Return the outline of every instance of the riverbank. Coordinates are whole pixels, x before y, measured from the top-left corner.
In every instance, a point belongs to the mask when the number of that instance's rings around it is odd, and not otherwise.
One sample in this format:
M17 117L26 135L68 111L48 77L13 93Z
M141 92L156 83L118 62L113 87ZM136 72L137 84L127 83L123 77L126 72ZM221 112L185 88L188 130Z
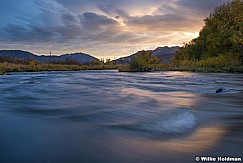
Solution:
M243 66L233 67L219 67L215 68L211 67L200 67L189 65L185 65L177 66L170 64L167 65L163 64L160 64L156 65L150 65L145 67L141 67L136 69L132 69L127 65L120 66L118 69L119 72L148 72L165 71L185 71L194 72L211 73L243 73Z
M69 71L90 70L107 70L118 69L119 72L147 72L168 71L185 71L192 72L213 73L243 73L243 66L235 67L225 67L217 68L207 67L183 66L166 65L164 64L151 65L144 67L143 67L136 69L131 69L130 70L129 65L79 65L69 65L57 64L43 63L35 65L13 64L15 63L0 63L0 75L10 75L12 71L13 72L30 72L51 71Z
M210 73L243 73L243 66L241 67L230 67L216 68L200 67L190 68L192 67L176 67L168 69L167 71L184 71L195 72Z
M49 71L70 71L89 70L105 70L118 69L118 66L116 65L76 65L57 64L45 63L39 63L35 65L17 64L13 63L9 63L5 62L6 63L0 63L0 75L6 75L12 72L30 72Z

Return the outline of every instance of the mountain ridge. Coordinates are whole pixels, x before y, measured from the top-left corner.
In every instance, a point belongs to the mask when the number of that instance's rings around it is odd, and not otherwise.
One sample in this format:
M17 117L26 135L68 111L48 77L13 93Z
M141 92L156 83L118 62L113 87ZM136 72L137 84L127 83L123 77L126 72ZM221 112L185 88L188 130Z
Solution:
M173 46L171 47L166 46L162 47L157 47L156 49L152 50L145 50L146 51L150 52L152 57L155 56L157 56L160 61L160 62L165 63L167 64L171 62L172 56L173 58L178 50L179 50L180 46ZM133 57L137 56L138 55L142 52L145 51L143 50L141 50L137 52L128 56L119 58L115 60L114 59L115 64L122 64L129 63Z
M80 52L65 54L64 54L57 56L52 56L40 55L32 53L28 51L20 50L0 50L0 56L10 57L13 58L17 58L24 59L31 58L36 60L40 62L57 61L59 61L67 59L72 59L77 61L80 63L90 62L94 60L98 60L97 58L89 54L84 53Z
M91 62L95 60L100 60L95 57L89 54L84 53L80 52L63 54L59 55L54 55L50 56L37 54L29 52L30 51L20 50L0 50L0 56L4 56L13 58L17 58L24 59L31 58L36 60L40 62L59 61L62 61L66 59L71 59L77 61L82 64L82 63ZM181 47L177 46L173 46L171 47L165 46L163 47L157 47L156 49L152 50L146 50L150 52L152 57L157 56L160 61L160 62L165 63L167 64L171 62L172 57L174 57L176 53L179 49ZM145 50L142 50L141 50L137 52L128 56L119 58L112 61L116 64L125 64L130 62L132 58L138 55Z

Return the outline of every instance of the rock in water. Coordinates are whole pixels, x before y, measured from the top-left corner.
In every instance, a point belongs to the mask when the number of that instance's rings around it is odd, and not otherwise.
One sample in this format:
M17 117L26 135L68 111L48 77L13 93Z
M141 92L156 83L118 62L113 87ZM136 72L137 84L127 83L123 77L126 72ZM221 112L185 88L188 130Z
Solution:
M220 93L224 91L222 90L226 90L225 89L221 87L217 89L216 92L216 93Z

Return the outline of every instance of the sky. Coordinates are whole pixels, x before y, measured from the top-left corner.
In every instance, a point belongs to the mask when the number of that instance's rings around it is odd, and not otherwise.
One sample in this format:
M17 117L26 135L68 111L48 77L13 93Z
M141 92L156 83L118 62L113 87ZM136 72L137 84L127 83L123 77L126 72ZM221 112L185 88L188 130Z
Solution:
M51 53L55 55L78 52L82 52L90 54L98 58L109 58L113 59L132 54L140 50L148 50L163 46L181 46L183 43L188 42L193 38L197 37L204 24L204 20L215 7L229 0L135 0L0 0L0 49L17 49L24 50L43 55Z

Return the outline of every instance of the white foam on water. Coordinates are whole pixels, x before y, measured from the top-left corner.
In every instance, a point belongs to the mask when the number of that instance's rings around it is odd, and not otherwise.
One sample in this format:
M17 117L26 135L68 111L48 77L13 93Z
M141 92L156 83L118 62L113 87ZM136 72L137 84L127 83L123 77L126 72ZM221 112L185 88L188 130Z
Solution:
M155 121L151 122L141 125L141 129L151 132L156 133L183 133L189 130L194 128L196 125L196 119L194 115L188 110L185 110L181 111L168 114L165 114L165 116L162 116L161 119L153 120Z

